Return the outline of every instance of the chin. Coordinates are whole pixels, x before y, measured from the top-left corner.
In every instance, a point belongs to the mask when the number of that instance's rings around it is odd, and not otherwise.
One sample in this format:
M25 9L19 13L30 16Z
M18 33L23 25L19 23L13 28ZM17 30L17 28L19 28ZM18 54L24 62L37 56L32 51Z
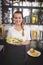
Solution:
M16 25L20 25L22 24L18 24Z
M20 25L22 24L17 24Z

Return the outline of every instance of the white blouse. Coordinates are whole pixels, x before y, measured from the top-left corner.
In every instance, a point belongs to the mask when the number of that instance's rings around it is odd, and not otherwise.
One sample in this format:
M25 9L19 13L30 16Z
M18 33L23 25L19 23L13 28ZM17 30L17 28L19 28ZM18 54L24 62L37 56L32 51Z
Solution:
M30 35L30 29L28 25L24 25L24 36L22 36L22 30L18 31L14 28L14 26L10 28L9 28L8 32L8 36L12 37L13 38L18 38L24 40L22 41L31 40Z

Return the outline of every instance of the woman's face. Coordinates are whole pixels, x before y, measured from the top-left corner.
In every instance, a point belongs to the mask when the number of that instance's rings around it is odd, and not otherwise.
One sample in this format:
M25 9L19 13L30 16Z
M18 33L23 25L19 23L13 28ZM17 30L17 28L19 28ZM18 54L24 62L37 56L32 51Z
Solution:
M18 13L16 13L15 12L14 17L13 19L16 25L21 25L23 18L22 19L22 14Z

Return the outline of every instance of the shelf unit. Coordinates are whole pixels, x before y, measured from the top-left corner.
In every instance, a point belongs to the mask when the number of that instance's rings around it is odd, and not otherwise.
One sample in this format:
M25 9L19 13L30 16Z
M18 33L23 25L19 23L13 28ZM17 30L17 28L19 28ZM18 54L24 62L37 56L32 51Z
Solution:
M23 20L25 24L32 24L32 25L42 25L43 24L43 2L30 2L25 0L26 1L16 0L16 1L15 0L13 1L13 0L9 0L9 1L6 0L6 1L2 0L2 24L6 23L5 24L13 24L12 16L13 16L13 12L15 12L15 10L21 10L23 12L23 15L24 15L24 20ZM34 5L34 4L36 4ZM7 1L7 2L6 2ZM26 13L26 14L25 14ZM26 20L27 19L27 20Z

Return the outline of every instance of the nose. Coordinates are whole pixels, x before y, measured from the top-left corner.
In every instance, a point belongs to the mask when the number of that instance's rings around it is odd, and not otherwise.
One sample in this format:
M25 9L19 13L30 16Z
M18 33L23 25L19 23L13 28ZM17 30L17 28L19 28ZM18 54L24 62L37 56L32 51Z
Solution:
M18 21L21 19L17 18Z

